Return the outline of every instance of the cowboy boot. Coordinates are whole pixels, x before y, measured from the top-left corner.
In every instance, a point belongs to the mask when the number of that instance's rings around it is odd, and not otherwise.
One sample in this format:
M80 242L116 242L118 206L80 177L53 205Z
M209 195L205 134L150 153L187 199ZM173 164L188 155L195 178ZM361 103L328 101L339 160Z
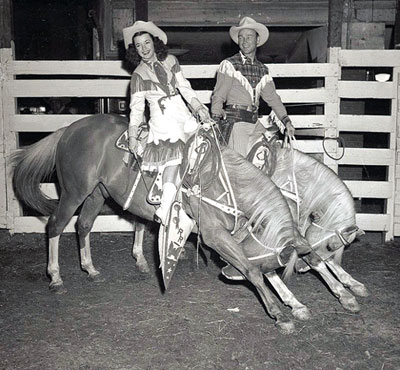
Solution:
M155 213L156 219L158 221L165 225L167 221L167 217L169 213L170 208L175 198L177 189L175 184L170 182L166 182L163 186L163 189L160 206Z

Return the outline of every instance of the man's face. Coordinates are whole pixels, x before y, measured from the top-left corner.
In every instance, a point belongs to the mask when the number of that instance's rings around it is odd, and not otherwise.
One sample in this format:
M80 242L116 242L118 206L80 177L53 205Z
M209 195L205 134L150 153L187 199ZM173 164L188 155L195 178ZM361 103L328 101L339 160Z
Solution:
M256 51L259 37L255 30L249 29L243 29L239 31L238 36L238 44L240 49L244 55L252 54L252 53Z
M156 60L154 45L153 41L151 37L148 33L138 36L134 37L134 44L139 55L145 63L146 62L152 62Z

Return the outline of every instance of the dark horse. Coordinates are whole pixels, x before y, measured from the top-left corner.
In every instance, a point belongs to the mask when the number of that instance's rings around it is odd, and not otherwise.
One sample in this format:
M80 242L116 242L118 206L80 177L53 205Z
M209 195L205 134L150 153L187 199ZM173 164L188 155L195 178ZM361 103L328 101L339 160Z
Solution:
M27 148L17 151L13 159L15 166L13 177L16 195L29 206L45 215L50 214L47 226L49 245L48 273L51 277L50 288L59 291L63 286L58 261L59 237L77 209L81 206L77 224L81 255L81 267L95 280L99 273L92 264L89 237L91 228L107 197L111 197L119 206L124 204L138 169L134 170L123 161L125 153L115 147L117 138L127 129L128 119L114 115L94 115L80 120L55 132ZM284 266L294 252L304 256L305 260L312 265L320 262L311 250L307 241L296 231L288 205L278 189L268 177L238 154L228 149L222 149L221 154L236 200L237 208L243 213L244 225L239 234L232 235L236 218L188 193L183 196L183 205L188 215L197 220L201 217L201 233L203 241L223 258L238 269L256 288L270 316L275 318L277 327L283 332L288 333L294 329L293 323L281 312L263 279L263 273L273 273L277 267ZM133 214L148 220L153 220L155 208L145 200L152 177L145 175L140 181L128 210ZM60 189L59 203L49 199L40 192L40 182L53 173L56 168ZM221 199L226 189L217 177L202 193L202 198ZM291 312L298 318L309 318L307 308L296 301ZM199 177L204 176L214 164L206 163ZM252 233L248 232L249 225L252 225Z

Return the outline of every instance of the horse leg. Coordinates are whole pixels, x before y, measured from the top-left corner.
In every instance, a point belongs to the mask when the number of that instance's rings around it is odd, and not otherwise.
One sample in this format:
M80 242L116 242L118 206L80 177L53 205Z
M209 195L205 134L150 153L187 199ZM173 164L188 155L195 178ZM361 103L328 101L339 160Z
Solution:
M355 279L348 273L337 263L332 259L325 261L329 268L335 275L340 282L354 294L361 297L368 297L369 293L364 284L363 284Z
M105 201L104 197L99 186L97 186L91 194L86 198L79 215L77 223L80 251L80 258L81 270L88 272L88 280L96 282L102 282L105 280L100 277L100 272L96 270L92 262L90 242L90 232L93 226L93 224L100 211Z
M144 256L143 251L143 241L145 228L144 224L136 221L134 222L135 226L135 234L134 241L132 249L132 254L133 256L136 260L136 266L142 274L143 273L149 273L150 271L147 260Z
M272 294L264 282L263 276L258 267L252 265L246 257L240 247L234 240L228 231L221 228L216 232L216 225L212 224L204 225L203 221L204 230L211 230L211 233L203 233L203 238L206 243L214 248L217 253L241 272L256 288L261 297L267 311L270 316L276 320L275 324L280 332L283 334L289 334L294 332L294 324L280 309L276 303Z
M340 282L334 278L335 277L331 274L326 265L324 261L313 261L313 259L308 256L304 256L303 259L309 264L311 268L319 273L322 278L326 283L333 293L339 300L344 309L354 313L359 312L360 308L354 296L348 292Z
M275 271L264 274L273 287L281 298L284 304L292 308L292 313L294 317L300 320L307 320L311 318L310 312L308 308L296 299L296 298L293 294L287 287Z
M76 210L82 202L81 200L75 200L64 191L61 195L59 203L53 213L50 217L47 225L49 242L49 250L47 271L51 279L49 286L49 290L59 293L65 293L66 291L63 287L63 282L60 274L59 263L59 242L60 236Z

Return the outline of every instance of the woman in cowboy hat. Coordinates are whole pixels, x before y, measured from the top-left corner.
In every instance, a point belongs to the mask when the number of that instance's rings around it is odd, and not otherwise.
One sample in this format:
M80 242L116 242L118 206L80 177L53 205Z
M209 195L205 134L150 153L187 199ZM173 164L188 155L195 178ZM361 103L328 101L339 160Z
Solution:
M240 21L238 26L231 27L229 32L232 39L239 46L240 50L237 54L222 61L218 68L216 85L213 93L211 111L214 118L224 118L220 123L220 128L224 141L232 148L244 156L246 156L253 145L265 130L258 118L258 109L260 97L265 101L283 124L283 128L287 130L288 135L293 136L294 128L283 104L279 96L276 92L275 86L266 66L256 59L256 49L268 40L269 32L266 26L249 17L244 17Z
M182 158L184 145L188 136L196 130L198 123L186 106L180 95L187 101L195 113L199 115L201 121L208 121L210 118L208 110L198 99L188 80L183 75L179 63L175 56L168 54L167 47L167 35L152 22L136 21L133 26L123 29L124 42L127 50L126 59L136 67L132 75L130 88L131 92L129 134L129 146L131 151L137 151L137 135L139 125L143 120L145 101L149 103L150 110L149 131L148 141L144 151L142 169L150 171L163 171L163 192L160 206L156 212L157 219L165 224L169 209L175 197L179 168Z

